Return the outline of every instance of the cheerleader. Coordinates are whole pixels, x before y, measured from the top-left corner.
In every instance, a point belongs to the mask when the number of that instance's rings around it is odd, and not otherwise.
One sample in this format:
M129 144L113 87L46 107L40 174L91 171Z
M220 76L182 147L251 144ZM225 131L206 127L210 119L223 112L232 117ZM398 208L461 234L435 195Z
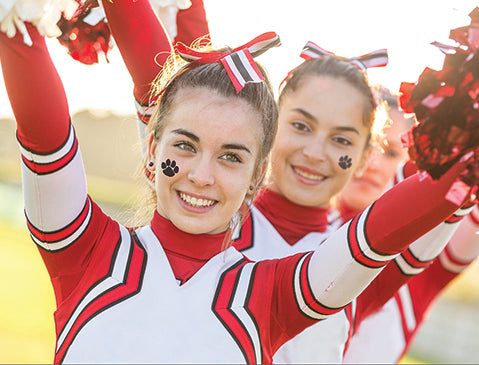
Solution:
M378 312L363 320L351 338L344 356L344 363L397 363L410 346L415 335L426 318L427 313L442 290L474 260L479 252L479 243L476 233L479 229L479 210L476 205L474 210L462 221L443 252L431 250L431 245L420 251L418 245L411 245L407 251L394 260L394 264L390 269L395 269L407 276L417 275L401 287L394 295ZM400 136L408 131L414 123L414 119L404 114L398 107L398 98L385 89L381 89L380 96L387 104L387 113L391 120L384 130L384 143L373 152L363 173L359 176L354 176L338 196L338 210L329 216L340 214L338 219L345 223L379 197L383 192L391 187L391 182L396 183L415 172L416 168L410 161L404 166L399 166L407 161L407 151L402 146ZM420 267L409 266L412 257ZM457 222L451 220L447 223L454 226Z
M327 225L327 210L294 204L286 199L280 200L280 196L276 194L277 199L270 199L276 195L266 193L262 194L250 213L252 217L234 234L235 246L246 253L249 258L256 259L279 257L315 249L318 243L330 234L332 229L327 232L316 232ZM353 310L353 306L348 306L342 313L316 325L314 330L308 329L312 334L302 334L295 339L294 344L285 346L274 359L280 362L341 362L343 353L354 323L359 323L361 319L380 307L400 286L404 279L388 276L371 287L380 288L387 284L388 288L395 288L392 293L381 291L383 296L379 299L377 292L361 297L359 315ZM348 82L344 82L347 88L337 88L337 92L341 96L330 94L330 90L322 95L327 94L334 100L343 100L345 91L350 91L346 100L353 100L350 105L343 101L338 109L358 110L353 117L346 114L336 120L353 120L358 122L348 129L357 128L362 134L353 141L356 155L360 155L363 163L367 160L375 103L372 93L363 73L358 70L357 65L331 58L327 60L308 61L309 71L298 71L298 75L307 76L319 64L326 62L322 67L335 76L339 75L358 87L361 92L354 94L355 88L348 88ZM143 62L139 53L130 50L132 46L129 42L120 42L119 47L125 54L135 58L135 62L128 61L127 65L136 87L143 82L135 75ZM137 97L138 114L141 121L140 130L145 131L150 116L146 102L141 103ZM336 169L344 182L337 178L334 184L338 190L351 175L351 171L338 167ZM111 17L119 17L120 8L115 6L116 14L105 4L110 26L115 25ZM303 81L298 77L292 78L288 94L297 94L295 89ZM312 96L317 94L317 88L309 88L306 93L314 104L318 102ZM316 194L329 202L334 194L317 192ZM261 204L272 213L266 217L257 207ZM332 136L343 144L347 144L347 137L340 135ZM113 35L122 34L122 27L112 28ZM335 105L328 99L324 98L324 105ZM347 128L338 123L340 131ZM445 233L442 226L439 233ZM285 138L291 141L292 135ZM126 19L117 23L122 25ZM312 218L316 219L308 225Z
M62 84L50 58L43 38L33 26L26 25L32 46L25 45L19 33L12 38L0 33L0 57L8 94L17 123L17 135L22 156L22 175L27 224L51 277L57 304L55 319L57 341L54 361L81 363L95 362L268 363L281 345L308 327L339 311L364 289L383 267L414 241L454 212L459 206L445 196L471 159L467 154L436 183L414 177L397 185L359 216L328 237L316 250L279 259L252 262L232 247L224 249L231 221L245 201L252 199L261 182L275 133L277 112L272 93L262 69L251 57L279 43L277 34L268 33L231 52L198 53L185 48L177 49L185 57L197 61L184 64L181 72L167 73L164 68L158 86L156 110L150 122L146 166L154 184L157 200L150 224L137 229L127 229L103 213L88 194L83 165ZM143 1L117 0L112 6L125 6L136 25L135 11L145 5ZM243 73L235 73L228 65L242 56L249 60L248 64L236 63ZM165 33L161 26L148 34Z
M371 150L377 102L373 91L367 80L366 74L357 67L357 60L345 60L328 53L309 41L303 52L307 59L289 74L279 95L279 126L271 157L271 169L268 183L256 199L251 209L251 217L243 226L234 245L252 260L281 257L312 249L338 227L337 222L330 222L329 209L335 197L355 174L360 174L366 169ZM274 358L274 363L340 363L354 329L368 316L381 308L410 277L388 268L355 300L340 313L305 330L278 350ZM424 235L412 245L425 248L438 247L443 248L456 228L458 223L450 224L442 223L433 230ZM462 216L468 213L467 209L460 209L454 214ZM403 206L398 204L398 217L402 215ZM361 215L357 215L349 224L361 219ZM310 57L311 54L322 54L319 58ZM386 226L394 223L390 221L383 221Z

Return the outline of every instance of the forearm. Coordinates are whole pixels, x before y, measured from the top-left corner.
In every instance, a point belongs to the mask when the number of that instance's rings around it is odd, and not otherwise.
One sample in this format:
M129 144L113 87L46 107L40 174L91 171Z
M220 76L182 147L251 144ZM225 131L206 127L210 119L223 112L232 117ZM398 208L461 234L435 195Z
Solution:
M32 237L37 244L48 250L62 249L75 241L86 226L91 216L91 206L87 200L86 184L83 166L74 130L70 122L66 97L60 78L49 55L44 39L33 26L28 25L28 30L33 42L32 46L25 45L19 34L11 39L0 33L0 53L5 83L17 124L17 132L22 158L22 172L25 212Z
M167 34L163 26L151 6L149 0L114 0L111 2L107 0L103 0L103 5L111 32L134 83L134 96L141 104L148 104L150 87L152 82L160 71L163 64L172 51L172 47Z
M446 219L457 210L458 206L449 201L445 197L450 188L466 165L462 162L455 165L443 178L435 182L428 179L421 179L416 175L395 186L385 194L373 205L336 232L318 248L311 259L308 273L315 297L324 307L338 308L347 304L363 290L388 263L413 242ZM342 290L331 290L337 286Z
M32 46L27 46L23 43L23 39L18 32L14 38L8 38L4 33L0 31L0 56L5 84L9 98L17 123L19 141L25 147L39 153L47 153L58 149L66 140L69 133L70 123L69 111L66 97L62 83L49 55L44 39L33 26L27 25L28 30L33 42Z
M442 266L447 270L453 273L461 273L470 263L476 259L479 254L479 209L477 205L475 205L473 210L468 216L464 218L459 227L444 250L439 257L439 260Z

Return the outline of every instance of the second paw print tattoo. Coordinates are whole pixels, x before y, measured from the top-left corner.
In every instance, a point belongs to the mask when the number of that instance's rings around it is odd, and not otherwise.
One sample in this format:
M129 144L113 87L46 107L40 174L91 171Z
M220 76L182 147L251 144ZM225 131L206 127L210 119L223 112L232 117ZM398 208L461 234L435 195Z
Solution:
M347 155L343 156L341 156L338 163L341 168L343 169L347 169L351 167L352 165L352 159Z
M171 161L169 160L171 159L168 159L164 162L162 162L161 167L164 174L169 177L173 177L175 174L179 172L179 168L176 164L175 160Z

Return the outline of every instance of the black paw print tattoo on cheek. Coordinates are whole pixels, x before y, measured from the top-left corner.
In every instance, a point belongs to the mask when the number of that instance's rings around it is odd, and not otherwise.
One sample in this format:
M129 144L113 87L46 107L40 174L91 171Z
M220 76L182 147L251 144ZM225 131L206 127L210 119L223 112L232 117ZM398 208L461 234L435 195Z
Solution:
M171 161L169 160L171 159L168 159L164 162L162 162L161 167L164 174L169 177L173 177L175 174L179 172L179 168L176 164L175 160Z
M338 163L341 168L343 169L347 169L351 167L352 165L352 159L347 155L343 156L341 156Z

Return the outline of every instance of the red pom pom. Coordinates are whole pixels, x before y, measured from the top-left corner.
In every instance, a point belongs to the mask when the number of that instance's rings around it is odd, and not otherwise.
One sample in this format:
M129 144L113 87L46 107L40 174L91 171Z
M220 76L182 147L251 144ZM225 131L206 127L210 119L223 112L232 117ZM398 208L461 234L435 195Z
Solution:
M456 29L451 32L451 38L461 44L456 47L449 47L444 62L442 70L438 71L426 68L415 84L407 83L402 83L400 90L400 106L406 113L415 112L418 123L412 130L412 140L408 149L410 157L420 170L428 172L433 179L437 179L467 152L473 151L474 155L467 172L460 178L467 184L474 185L479 183L479 54L478 47L479 7L470 14L472 20L470 26Z
M85 18L89 15L93 8L98 7L97 1L87 1L83 3L81 2L76 14L69 21L62 17L58 24L63 34L58 39L60 43L68 49L68 53L76 60L84 64L90 65L98 62L100 53L104 54L108 62L107 52L111 49L111 34L108 25L103 19L93 25L85 22Z

